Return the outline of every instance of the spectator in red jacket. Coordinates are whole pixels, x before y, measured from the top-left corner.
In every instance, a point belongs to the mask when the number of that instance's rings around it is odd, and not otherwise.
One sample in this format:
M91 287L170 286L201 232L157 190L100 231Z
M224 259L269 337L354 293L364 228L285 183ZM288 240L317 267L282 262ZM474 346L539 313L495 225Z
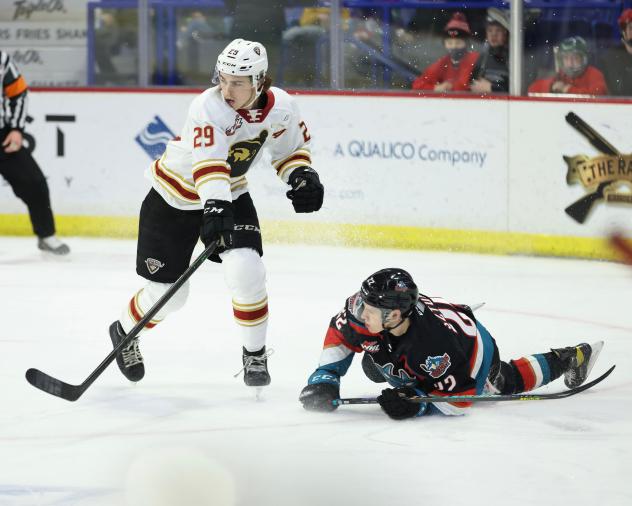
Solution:
M469 39L471 32L469 25L463 13L457 11L444 28L445 35L444 46L448 54L431 64L412 84L412 89L425 90L433 90L438 92L457 91L469 91L474 66L479 54L468 50L470 46Z
M586 41L581 37L577 36L564 39L555 50L556 73L554 76L534 81L528 89L528 93L554 93L573 94L606 95L608 91L603 73L595 67L588 64L588 47Z

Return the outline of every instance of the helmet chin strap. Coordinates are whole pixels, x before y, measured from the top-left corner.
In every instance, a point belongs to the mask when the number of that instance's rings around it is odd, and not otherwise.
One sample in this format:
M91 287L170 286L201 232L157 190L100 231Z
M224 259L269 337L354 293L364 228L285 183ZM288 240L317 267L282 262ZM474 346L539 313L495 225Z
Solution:
M398 323L392 327L386 327L386 315L383 314L382 323L384 330L389 332L396 329L397 328L404 323L407 317L406 318L403 314L399 323ZM390 313L389 314L393 311L392 310L388 312Z
M248 109L253 105L260 95L260 93L257 93L256 88L256 86L253 86L254 94L253 92L253 97L247 104L242 107L244 109Z

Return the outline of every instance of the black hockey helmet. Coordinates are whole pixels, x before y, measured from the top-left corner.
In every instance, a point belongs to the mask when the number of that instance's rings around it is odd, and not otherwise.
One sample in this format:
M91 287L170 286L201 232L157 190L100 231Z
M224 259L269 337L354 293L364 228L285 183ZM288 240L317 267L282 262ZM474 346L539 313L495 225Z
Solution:
M408 316L417 302L419 293L417 287L410 274L405 270L398 268L388 268L377 271L367 278L362 284L360 293L362 298L365 303L378 308L382 310L385 315L391 311L397 309L401 310L403 318Z

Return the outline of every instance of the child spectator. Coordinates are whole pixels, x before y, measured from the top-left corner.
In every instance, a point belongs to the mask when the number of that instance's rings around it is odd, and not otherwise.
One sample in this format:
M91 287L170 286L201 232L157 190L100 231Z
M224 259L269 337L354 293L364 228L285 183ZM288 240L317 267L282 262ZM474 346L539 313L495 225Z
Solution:
M472 91L478 93L509 92L509 72L508 63L509 49L508 45L509 35L509 21L506 11L491 7L487 12L486 25L486 38L485 49L480 55L476 62L473 74L474 78L470 86Z
M534 81L528 89L528 93L554 93L600 95L604 95L608 93L603 73L595 67L588 64L588 47L586 42L582 37L574 36L563 40L556 49L555 54L556 72L554 76Z
M457 91L470 91L470 84L475 63L480 53L467 50L470 46L469 39L471 35L470 27L463 13L457 11L444 28L445 35L444 46L448 54L444 56L426 68L424 72L413 82L412 89L423 90L433 90L438 92Z

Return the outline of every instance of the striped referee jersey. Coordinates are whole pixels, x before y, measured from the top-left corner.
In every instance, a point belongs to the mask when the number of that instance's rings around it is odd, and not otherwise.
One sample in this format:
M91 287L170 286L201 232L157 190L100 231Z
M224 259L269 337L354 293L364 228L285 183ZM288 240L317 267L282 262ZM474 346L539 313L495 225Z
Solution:
M0 51L0 81L1 85L0 116L0 130L8 129L21 131L24 129L27 112L26 106L27 96L27 86L24 79L15 65L7 52Z

